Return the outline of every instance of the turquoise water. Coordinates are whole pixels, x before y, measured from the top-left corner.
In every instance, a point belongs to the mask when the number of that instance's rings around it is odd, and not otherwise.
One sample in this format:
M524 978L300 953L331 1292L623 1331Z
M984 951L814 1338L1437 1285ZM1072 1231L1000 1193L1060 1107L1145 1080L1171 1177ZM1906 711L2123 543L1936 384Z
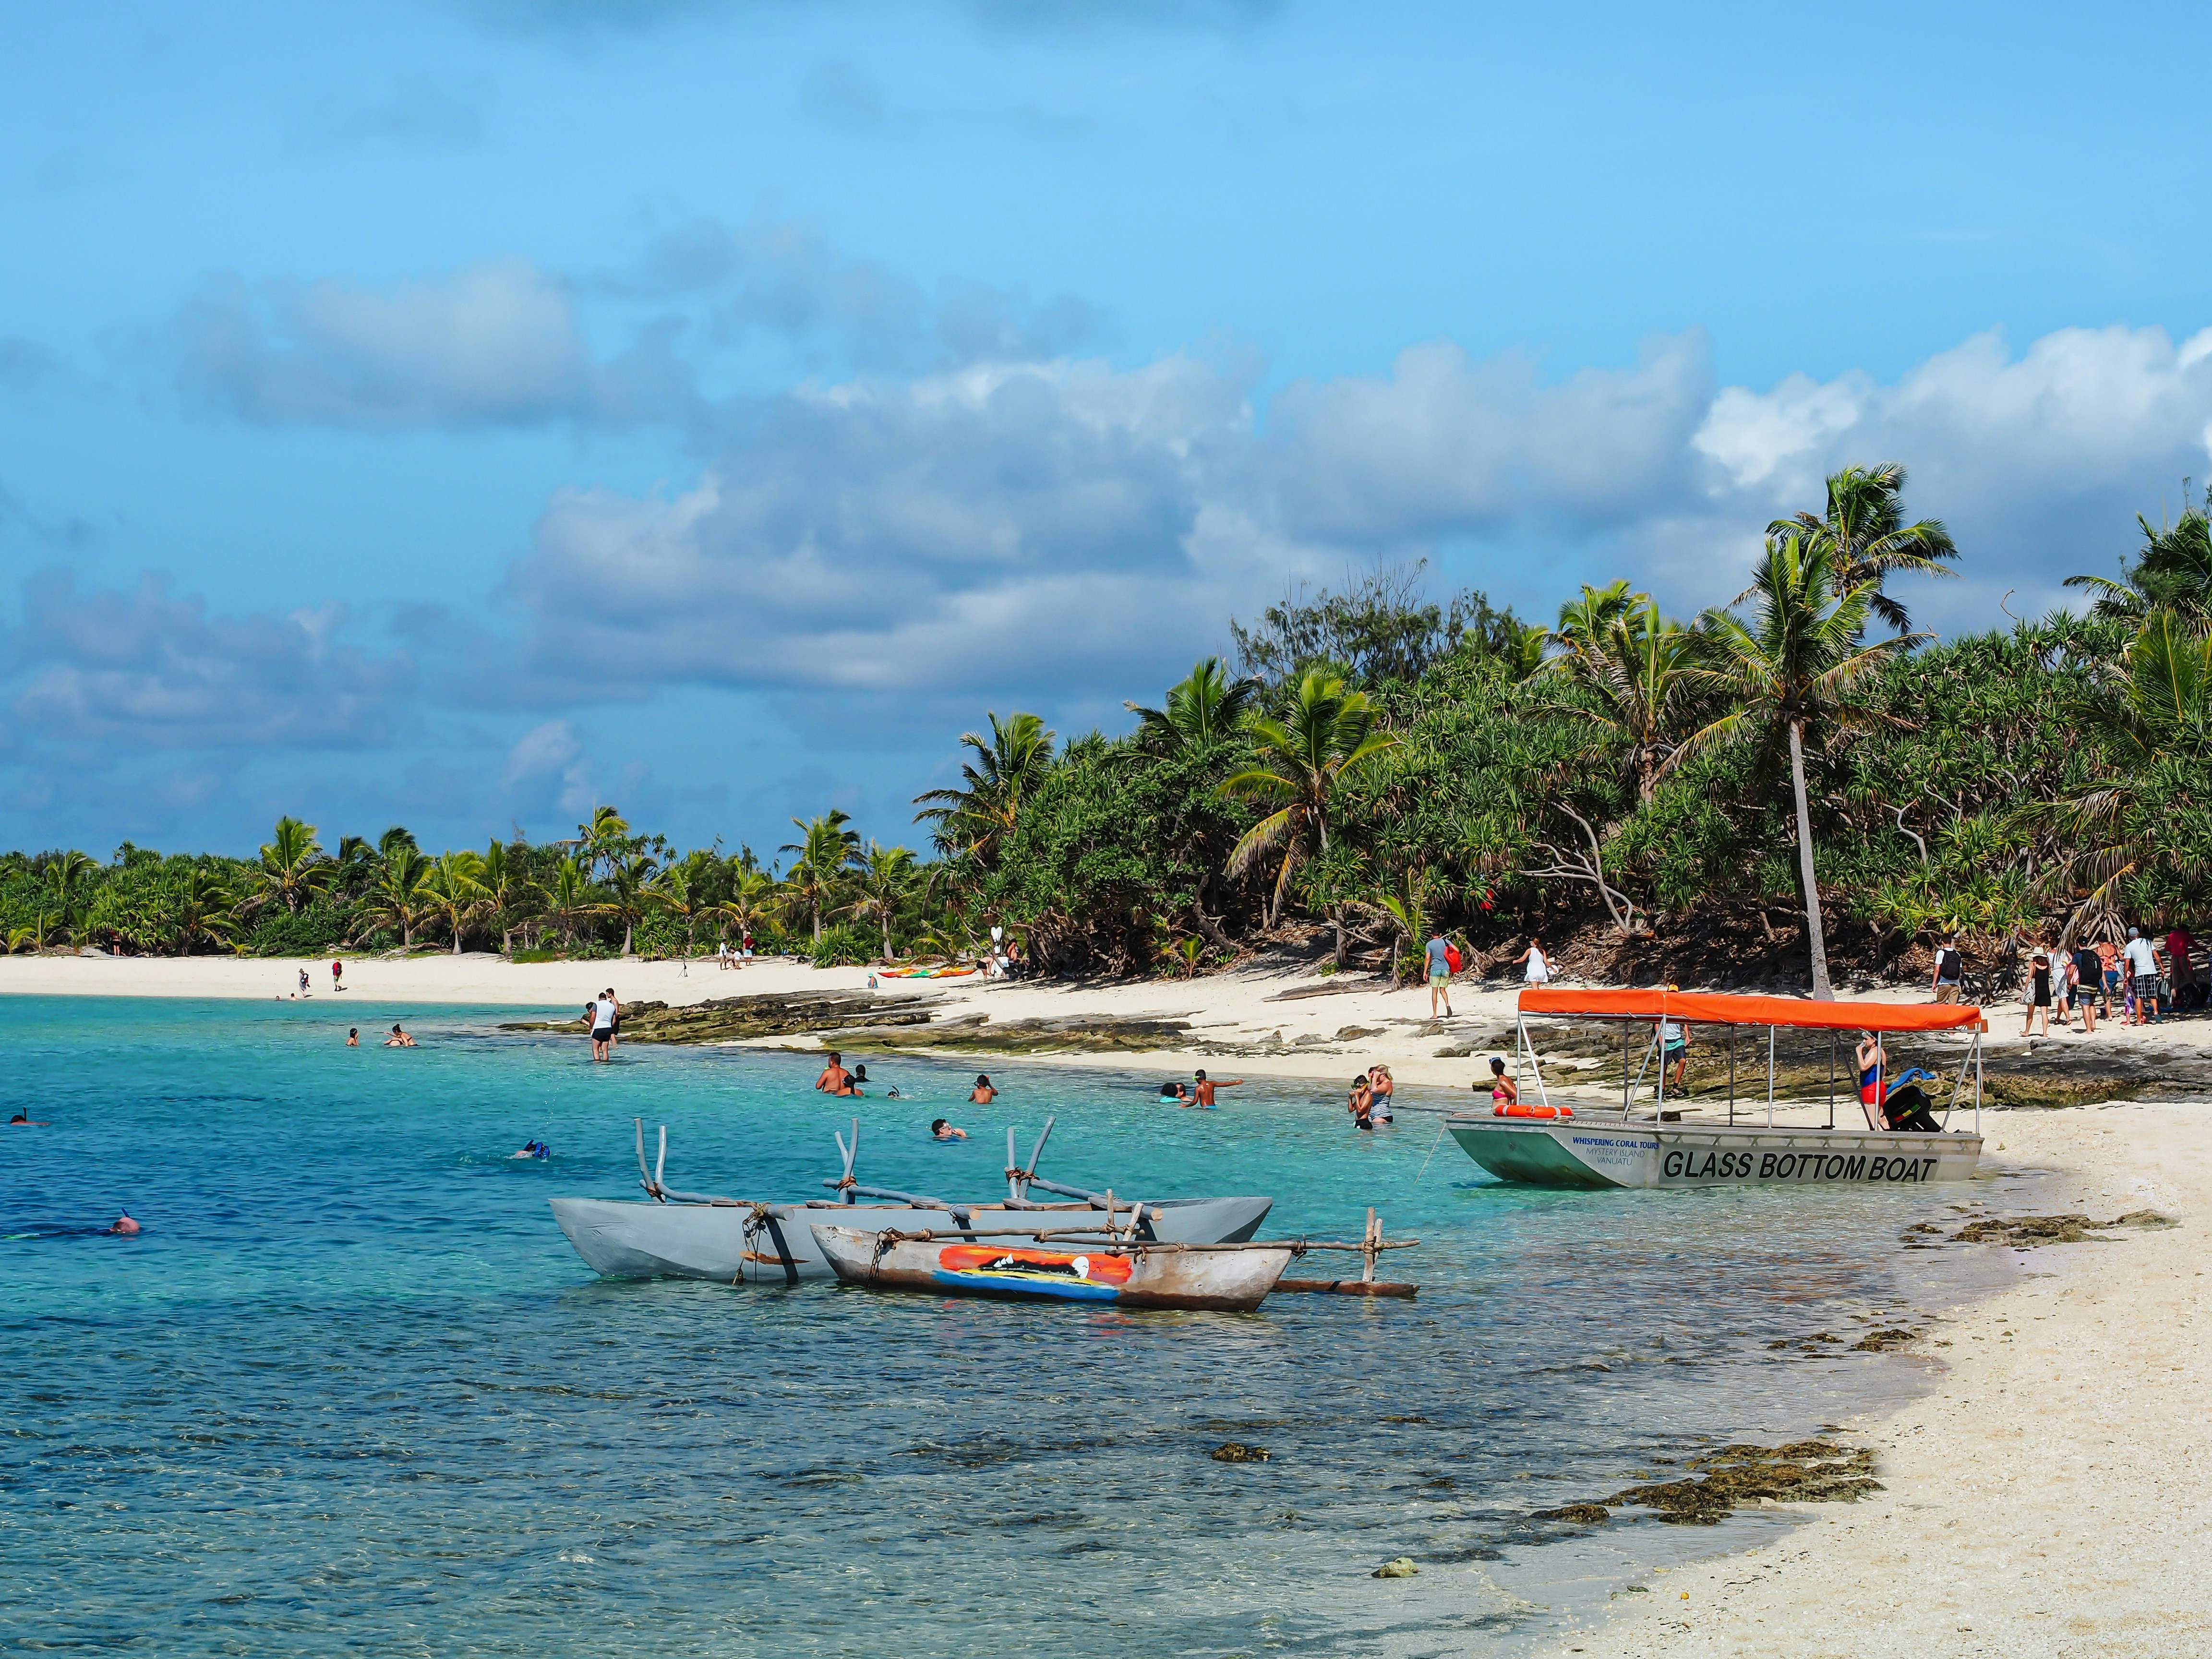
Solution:
M869 1069L912 1101L828 1102L805 1056L634 1048L595 1068L581 1042L498 1035L507 1012L161 1001L11 1000L4 1101L54 1125L1 1138L0 1649L198 1655L929 1655L1492 1652L1525 1640L1645 1559L1747 1536L1627 1523L1595 1536L1526 1518L1532 1509L1603 1492L1711 1437L1796 1434L1904 1379L1894 1361L1784 1359L1765 1345L1963 1291L1972 1257L1898 1250L1899 1229L1961 1196L1954 1190L1553 1194L1492 1183L1416 1109L1370 1137L1312 1087L1246 1085L1216 1114L1159 1109L1151 1083L1109 1073L991 1066L1005 1091L992 1109L962 1104L973 1068L888 1060ZM635 1195L631 1119L669 1125L672 1184L756 1196L815 1196L857 1105L863 1181L961 1197L1001 1190L1006 1128L1059 1116L1042 1172L1129 1194L1273 1193L1270 1232L1356 1237L1367 1205L1422 1244L1389 1268L1423 1285L1413 1304L1285 1296L1254 1316L1142 1314L889 1296L826 1285L783 1291L596 1281L549 1218L551 1194ZM397 1017L422 1038L415 1051L342 1047L348 1021L372 1032ZM1227 1439L1265 1446L1266 1464L1222 1464L1207 1454ZM925 1138L939 1114L972 1130L963 1146ZM136 1240L100 1234L124 1206L146 1229ZM1369 1577L1398 1554L1423 1565L1410 1581ZM547 1164L506 1158L532 1137L553 1146Z

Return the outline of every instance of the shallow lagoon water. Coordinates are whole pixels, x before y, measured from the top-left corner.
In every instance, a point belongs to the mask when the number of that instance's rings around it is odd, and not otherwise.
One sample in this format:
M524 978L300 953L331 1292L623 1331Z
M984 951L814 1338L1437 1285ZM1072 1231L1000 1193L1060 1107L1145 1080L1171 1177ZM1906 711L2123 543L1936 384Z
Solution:
M1900 1251L1899 1230L1969 1200L2006 1205L2019 1181L1914 1190L1565 1194L1504 1188L1475 1170L1409 1093L1395 1129L1361 1136L1318 1088L1247 1085L1212 1114L1159 1108L1152 1080L1103 1071L988 1066L1005 1091L988 1109L963 1104L973 1067L886 1058L868 1069L913 1098L837 1103L813 1094L807 1056L637 1047L595 1068L582 1042L499 1035L514 1011L392 1009L325 996L299 1005L21 999L9 1004L6 1100L55 1126L1 1139L0 1646L177 1654L928 1655L1497 1652L1527 1643L1650 1561L1743 1544L1774 1522L1746 1516L1716 1531L1628 1521L1596 1533L1528 1520L1531 1510L1607 1492L1715 1439L1790 1437L1913 1382L1904 1361L1778 1354L1767 1343L1955 1300L2003 1269L1982 1252ZM632 1118L669 1126L672 1184L750 1196L809 1197L837 1167L830 1133L859 1112L863 1182L961 1197L1001 1190L1006 1124L1022 1146L1056 1113L1042 1173L1136 1196L1264 1191L1278 1200L1267 1234L1356 1237L1367 1205L1421 1243L1386 1270L1423 1285L1415 1304L1284 1296L1255 1316L1131 1314L872 1294L595 1280L546 1212L551 1194L635 1195ZM422 1047L344 1048L348 1024L370 1042L398 1017ZM1266 1447L1267 1463L1212 1462L1228 1439ZM146 1231L131 1241L98 1233L125 1205ZM936 1115L969 1128L964 1145L927 1140ZM1399 1554L1422 1564L1408 1581L1368 1576ZM551 1143L549 1164L505 1156L532 1137Z

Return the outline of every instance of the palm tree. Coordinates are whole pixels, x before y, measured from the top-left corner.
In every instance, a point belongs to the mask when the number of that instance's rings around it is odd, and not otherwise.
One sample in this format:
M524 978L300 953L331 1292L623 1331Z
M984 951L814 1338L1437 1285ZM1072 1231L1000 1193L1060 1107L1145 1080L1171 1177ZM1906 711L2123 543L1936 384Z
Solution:
M1164 709L1155 709L1128 702L1123 706L1140 716L1136 737L1141 745L1162 754L1180 754L1203 748L1228 738L1238 730L1263 689L1263 683L1253 677L1233 680L1219 656L1211 656L1196 662L1189 676L1168 690Z
M502 954L513 954L514 925L520 903L529 890L505 844L493 840L483 856L477 880L485 894L491 921L501 929Z
M239 926L234 915L235 897L217 872L196 865L186 872L182 888L173 896L169 906L175 931L175 942L179 951L188 954L195 945L228 944L235 939Z
M644 884L643 896L649 902L682 920L685 931L685 952L688 957L696 943L696 928L700 917L714 908L702 897L702 885L696 878L695 870L680 863L669 866L653 877Z
M1933 519L1905 525L1901 501L1908 474L1901 464L1886 463L1869 468L1847 467L1826 479L1826 510L1821 517L1805 512L1769 524L1769 544L1796 535L1826 550L1838 598L1854 589L1864 589L1867 610L1901 635L1910 626L1905 607L1882 591L1885 580L1893 572L1907 571L1932 575L1954 574L1940 562L1957 557L1958 550L1944 524Z
M1582 599L1562 605L1559 626L1548 637L1563 650L1550 664L1550 672L1587 688L1592 700L1561 699L1553 705L1560 713L1598 726L1602 746L1620 745L1644 805L1652 802L1662 764L1673 749L1692 688L1691 667L1699 642L1694 631L1662 617L1649 594L1632 593L1626 580L1601 590L1583 586Z
M855 919L874 918L880 925L884 958L888 962L893 956L890 934L891 922L915 890L921 875L913 852L903 848L884 848L872 840L864 852L853 860L857 878L857 895L850 908Z
M1015 825L1023 802L1042 782L1052 766L1054 733L1034 714L1017 713L1003 724L994 712L989 712L990 738L972 732L963 734L960 742L974 752L975 759L962 763L963 787L927 791L915 798L916 822L933 822L935 843L945 854L973 855L987 866L994 860L999 844Z
M1398 737L1373 731L1378 710L1364 692L1347 690L1341 677L1312 669L1291 687L1282 718L1256 717L1249 725L1258 763L1224 781L1219 790L1227 798L1260 802L1276 807L1239 839L1229 857L1230 873L1239 874L1262 855L1279 847L1283 853L1268 903L1267 926L1275 925L1291 872L1310 846L1325 854L1328 847L1328 817L1331 803L1341 782L1376 757L1399 745Z
M2143 625L2153 611L2163 607L2195 632L2212 631L2212 489L2208 489L2204 503L2185 510L2178 524L2154 530L2142 514L2136 518L2143 539L2131 563L2123 560L2119 581L2085 574L2068 578L2065 586L2088 589L2097 595L2091 614Z
M580 923L607 912L599 891L592 884L582 857L563 859L556 868L548 913L562 931L564 939L573 947Z
M409 842L393 842L390 851L380 860L376 877L363 901L363 916L367 921L395 927L402 934L402 950L411 950L414 930L426 914L422 889L430 868L429 860Z
M460 955L466 924L484 908L489 897L481 881L484 860L471 849L446 852L431 865L418 890L430 913L443 919L452 933L453 955Z
M774 878L763 871L738 867L732 872L730 897L718 907L718 913L736 924L742 938L751 934L757 927L764 924L775 902L777 883Z
M616 851L602 854L607 865L607 886L609 896L605 912L620 917L625 928L621 955L626 958L633 954L635 930L651 901L647 889L659 867L656 860L646 853Z
M810 821L791 820L802 832L801 842L784 844L779 850L798 855L784 881L788 903L811 916L814 943L821 942L824 915L834 907L842 871L859 849L861 837L848 828L849 817L841 810L835 809Z
M578 825L579 854L591 873L611 875L614 862L626 852L631 826L611 805L594 807L590 822Z
M58 907L63 925L69 927L82 912L87 900L86 884L100 868L97 862L81 850L71 849L52 855L46 864L46 884Z
M260 878L263 899L280 901L295 915L318 893L327 888L335 869L322 853L314 828L288 816L279 817L273 832L271 842L260 847Z
M2046 808L2027 807L2022 817L2057 818L2064 844L2073 849L2063 867L2093 884L2075 916L2110 904L2121 883L2148 867L2163 866L2187 886L2200 888L2206 878L2202 830L2190 834L2189 818L2200 822L2207 757L2212 757L2212 635L2171 610L2153 609L2122 659L2124 674L2117 698L2095 700L2082 710L2082 725L2099 738L2111 763L2094 785Z
M1814 997L1832 1000L1805 779L1804 749L1827 729L1842 730L1869 723L1872 714L1851 697L1859 681L1925 635L1901 635L1867 646L1861 638L1876 594L1875 578L1838 588L1832 541L1792 532L1771 539L1749 589L1735 604L1753 605L1748 623L1729 611L1707 611L1702 623L1711 642L1714 665L1691 671L1696 684L1717 694L1731 710L1689 737L1662 765L1662 771L1707 746L1785 738L1789 752Z

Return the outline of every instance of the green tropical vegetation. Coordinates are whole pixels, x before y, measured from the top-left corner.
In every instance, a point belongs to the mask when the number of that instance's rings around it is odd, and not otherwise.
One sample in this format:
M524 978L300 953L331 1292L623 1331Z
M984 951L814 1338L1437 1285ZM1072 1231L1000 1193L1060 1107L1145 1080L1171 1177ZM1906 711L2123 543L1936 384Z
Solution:
M1836 975L1921 973L1933 938L1955 930L1982 973L2002 974L2027 941L2203 916L2212 896L2212 496L2154 528L2145 516L2112 575L2076 577L2087 608L1942 641L1910 628L1911 585L1954 573L1968 559L1940 521L1906 512L1905 469L1887 464L1838 472L1820 503L1769 524L1750 583L1731 605L1679 619L1626 580L1581 590L1538 627L1469 592L1432 602L1419 565L1291 592L1155 698L1130 702L1132 732L1060 736L1031 712L994 712L960 739L958 779L915 802L922 847L868 840L836 809L802 820L768 865L746 848L680 850L602 805L567 839L427 852L404 828L336 837L287 816L252 858L160 854L125 843L104 861L74 848L0 856L0 927L9 949L278 955L413 949L586 956L702 952L741 938L823 964L979 955L998 927L1045 973L1193 975L1274 951L1325 959L1334 969L1405 972L1432 926L1458 937L1484 969L1511 960L1533 933L1594 975L1771 983L1828 994Z

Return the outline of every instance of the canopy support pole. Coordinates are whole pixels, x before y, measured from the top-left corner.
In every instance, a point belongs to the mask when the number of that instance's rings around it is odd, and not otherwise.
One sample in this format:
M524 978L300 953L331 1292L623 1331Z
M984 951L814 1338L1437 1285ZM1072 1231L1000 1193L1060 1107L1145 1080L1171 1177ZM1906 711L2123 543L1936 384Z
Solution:
M1663 1035L1666 1021L1666 1012L1662 1000L1660 1020L1655 1027L1653 1042L1659 1049L1659 1062L1655 1109L1655 1123L1664 1122L1664 1110L1667 1063L1663 1042Z
M1549 1106L1548 1096L1534 1044L1533 1036L1525 1035L1525 1021L1516 1015L1516 1021L1522 1025L1527 1045L1530 1073L1535 1080L1539 1093L1540 1103Z
M1625 1121L1630 1110L1632 1089L1629 1072L1630 1029L1625 1021L1621 1026L1623 1036L1623 1096L1622 1114Z
M1767 1058L1766 1126L1771 1130L1774 1126L1776 1072L1775 1056L1776 1027L1769 1026L1769 1053Z
M1827 1116L1826 1127L1832 1131L1834 1127L1835 1085L1835 1073L1838 1040L1835 1033L1832 1031L1828 1072L1827 1097Z
M1735 1114L1736 1047L1736 1028L1732 1025L1729 1028L1729 1125L1734 1127Z

